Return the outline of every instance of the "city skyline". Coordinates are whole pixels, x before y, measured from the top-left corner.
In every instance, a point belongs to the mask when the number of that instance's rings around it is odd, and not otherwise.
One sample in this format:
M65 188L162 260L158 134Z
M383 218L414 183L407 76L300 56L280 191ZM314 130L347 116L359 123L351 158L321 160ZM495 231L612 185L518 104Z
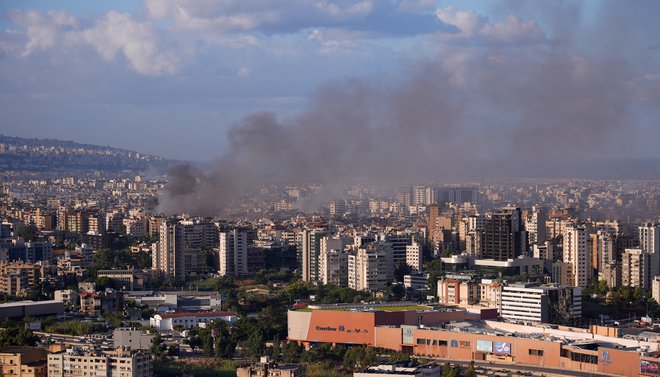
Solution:
M336 150L368 171L410 165L407 158L375 164L354 157L357 149L375 150L376 160L388 155L393 147L420 149L411 158L469 161L456 167L476 176L483 161L533 160L534 164L584 161L577 174L588 170L589 162L659 158L655 142L660 136L657 124L660 82L659 61L658 5L652 2L619 3L609 2L498 3L437 1L359 2L300 1L292 2L115 2L108 4L7 2L0 5L2 79L6 89L0 111L4 120L0 133L14 136L70 139L78 142L107 145L184 160L213 160L246 145L240 138L269 138L275 130L288 148L321 136ZM533 172L533 164L516 162L514 171ZM302 141L289 138L300 133L305 137ZM391 140L409 137L402 145ZM332 160L333 165L347 164L344 160Z

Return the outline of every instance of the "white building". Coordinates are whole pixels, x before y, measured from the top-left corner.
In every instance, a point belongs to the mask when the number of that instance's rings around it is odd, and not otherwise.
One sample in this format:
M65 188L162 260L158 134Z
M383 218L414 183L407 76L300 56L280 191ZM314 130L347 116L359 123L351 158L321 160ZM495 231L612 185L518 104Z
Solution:
M48 355L48 377L83 376L83 371L89 376L120 377L149 377L153 376L152 357L150 352L140 351L101 351L97 349L90 350L76 349L67 349L66 351L58 353L53 353Z
M652 284L652 296L655 301L660 303L660 275L658 275L653 277Z
M364 247L358 248L356 253L348 256L348 287L358 290L378 290L386 288L387 284L393 280L393 270L392 251L391 246L387 243L380 242L380 243L369 244Z
M157 314L150 318L150 326L160 331L172 331L176 327L181 327L187 329L195 327L202 327L211 322L217 320L221 320L231 324L237 321L237 315L232 312L197 312L195 313L175 313Z
M416 239L413 239L412 244L406 246L406 264L414 271L422 271L423 260L423 256L422 249Z
M625 286L638 287L644 289L650 288L650 265L651 255L638 248L626 248L622 256L622 285Z
M572 286L584 288L588 286L589 278L589 274L591 267L591 259L589 256L589 251L587 245L587 241L589 238L589 232L586 225L582 225L568 224L563 232L563 262L569 265L570 276L572 277Z
M581 287L567 287L533 284L535 283L517 283L502 287L501 296L501 317L507 320L517 322L568 323L581 317Z
M382 365L371 366L359 372L354 372L353 377L381 377L391 375L389 376L412 377L439 377L443 368L438 364L428 364L416 366L408 366L404 364L400 365L394 364L386 364Z
M248 275L248 236L247 232L236 229L219 233L219 274L222 276L243 276Z
M647 223L639 227L639 238L640 244L639 248L651 255L652 261L651 259L652 265L651 272L653 276L660 275L660 224L652 223Z
M331 249L323 248L319 257L319 279L324 284L332 284L344 287L348 286L348 253L342 249Z
M154 334L149 334L144 331L131 328L116 328L113 332L113 345L115 349L122 348L130 350L151 350L153 344Z

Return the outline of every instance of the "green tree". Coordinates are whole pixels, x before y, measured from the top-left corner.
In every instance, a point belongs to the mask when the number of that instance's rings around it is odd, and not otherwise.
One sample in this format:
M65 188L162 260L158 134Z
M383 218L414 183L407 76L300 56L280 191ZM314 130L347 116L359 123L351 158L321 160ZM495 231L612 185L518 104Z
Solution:
M472 360L469 365L465 373L464 377L476 377L477 375L476 373L474 361Z
M37 240L38 230L36 226L32 224L27 225L19 226L16 232L16 236L21 238L25 240L27 242L31 242Z

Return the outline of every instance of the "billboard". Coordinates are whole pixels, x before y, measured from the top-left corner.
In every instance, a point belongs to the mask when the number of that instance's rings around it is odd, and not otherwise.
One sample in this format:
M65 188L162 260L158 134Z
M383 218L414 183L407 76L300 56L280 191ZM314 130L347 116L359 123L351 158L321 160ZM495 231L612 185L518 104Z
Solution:
M658 362L656 362L645 360L641 359L643 360L640 360L640 370L642 374L657 375L659 374L659 366Z
M494 342L493 345L493 351L495 354L504 355L511 355L511 343L498 342Z
M492 352L492 342L490 341L477 340L477 351L489 353Z

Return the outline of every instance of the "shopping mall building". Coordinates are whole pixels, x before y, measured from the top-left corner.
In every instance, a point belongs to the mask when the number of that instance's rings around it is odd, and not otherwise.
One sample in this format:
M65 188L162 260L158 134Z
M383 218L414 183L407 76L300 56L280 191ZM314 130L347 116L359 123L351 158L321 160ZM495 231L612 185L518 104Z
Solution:
M404 305L394 307L358 304L360 305L314 306L288 311L288 338L308 346L320 343L365 345L390 349L417 355L462 360L476 360L575 370L593 373L603 373L627 376L659 376L660 357L659 344L653 340L627 339L616 337L612 329L594 326L589 330L583 329L520 325L495 321L497 314L488 309L473 311L450 307Z

